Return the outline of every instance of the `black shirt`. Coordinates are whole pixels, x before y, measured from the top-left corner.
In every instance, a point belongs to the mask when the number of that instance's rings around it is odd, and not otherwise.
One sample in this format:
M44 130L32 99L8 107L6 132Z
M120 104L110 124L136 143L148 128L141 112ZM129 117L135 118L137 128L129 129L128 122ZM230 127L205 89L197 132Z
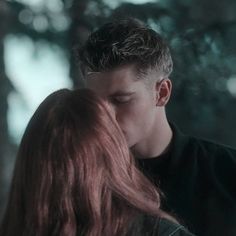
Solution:
M164 195L162 206L164 210L176 214L179 220L187 226L189 230L197 235L208 236L231 236L236 235L236 150L225 146L216 144L209 141L199 139L182 134L177 128L172 126L173 136L172 141L167 152L164 154L155 158L145 159L138 160L138 164L145 174L163 191Z

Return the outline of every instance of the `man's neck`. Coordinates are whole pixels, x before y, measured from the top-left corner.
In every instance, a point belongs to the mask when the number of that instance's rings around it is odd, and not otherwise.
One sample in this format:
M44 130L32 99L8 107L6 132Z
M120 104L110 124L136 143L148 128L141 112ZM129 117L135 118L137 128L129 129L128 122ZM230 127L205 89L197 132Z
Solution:
M131 150L134 156L139 159L154 158L159 156L167 151L173 135L173 133L169 124L165 116L163 119L159 120L157 124L153 129L151 133L148 138L147 137L144 141L137 144L132 147Z

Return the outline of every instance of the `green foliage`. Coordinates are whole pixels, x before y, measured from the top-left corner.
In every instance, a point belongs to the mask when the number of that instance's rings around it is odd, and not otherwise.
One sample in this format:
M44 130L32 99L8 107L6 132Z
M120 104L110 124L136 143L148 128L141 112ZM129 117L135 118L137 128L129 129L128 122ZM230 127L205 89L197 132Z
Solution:
M194 135L203 137L231 145L236 147L236 129L234 122L236 115L236 91L229 87L229 79L236 85L236 79L233 79L236 74L235 60L236 44L234 43L236 39L236 17L233 13L232 9L236 9L236 5L235 1L219 1L216 3L209 0L193 1L175 0L163 0L156 3L148 3L140 5L136 5L128 3L123 4L114 11L112 17L134 16L144 21L165 37L171 47L174 63L174 71L171 77L174 85L173 94L170 103L167 107L168 114L171 121L177 123L185 131Z

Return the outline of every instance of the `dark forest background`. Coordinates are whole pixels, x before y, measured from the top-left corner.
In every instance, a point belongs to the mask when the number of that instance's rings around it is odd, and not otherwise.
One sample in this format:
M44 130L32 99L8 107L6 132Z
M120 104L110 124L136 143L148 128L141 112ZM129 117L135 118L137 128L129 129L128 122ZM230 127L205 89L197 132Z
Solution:
M163 0L140 4L118 1L113 1L118 5L114 8L105 1L101 0L58 0L62 6L61 15L66 16L70 22L69 26L63 30L57 28L53 23L55 17L60 18L60 14L55 15L46 5L41 9L36 10L21 2L12 0L6 1L0 0L0 219L6 203L7 195L17 148L9 136L7 120L8 102L8 96L15 88L6 74L4 60L4 38L10 34L19 37L26 36L30 38L36 43L42 40L51 45L57 45L64 51L70 64L70 76L74 87L81 87L82 85L79 71L71 55L71 49L75 46L83 43L90 32L110 19L130 16L140 18L163 35L170 45L174 61L174 71L171 76L174 86L173 94L167 109L170 120L178 125L184 132L236 147L236 26L236 0ZM45 21L49 24L45 30L37 30L34 26L33 22L36 17Z

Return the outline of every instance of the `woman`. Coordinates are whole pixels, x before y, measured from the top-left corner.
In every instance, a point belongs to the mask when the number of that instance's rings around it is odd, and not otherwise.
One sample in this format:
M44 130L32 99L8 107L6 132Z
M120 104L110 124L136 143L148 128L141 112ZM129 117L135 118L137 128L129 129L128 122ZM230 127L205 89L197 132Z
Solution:
M184 228L168 219L173 219L160 210L160 199L159 192L151 184L136 168L122 133L106 103L89 90L82 90L72 91L64 89L53 93L44 100L31 119L24 134L20 145L8 204L0 231L0 236L32 236L45 236L49 235L72 236L78 235L91 236L136 235L191 235Z

